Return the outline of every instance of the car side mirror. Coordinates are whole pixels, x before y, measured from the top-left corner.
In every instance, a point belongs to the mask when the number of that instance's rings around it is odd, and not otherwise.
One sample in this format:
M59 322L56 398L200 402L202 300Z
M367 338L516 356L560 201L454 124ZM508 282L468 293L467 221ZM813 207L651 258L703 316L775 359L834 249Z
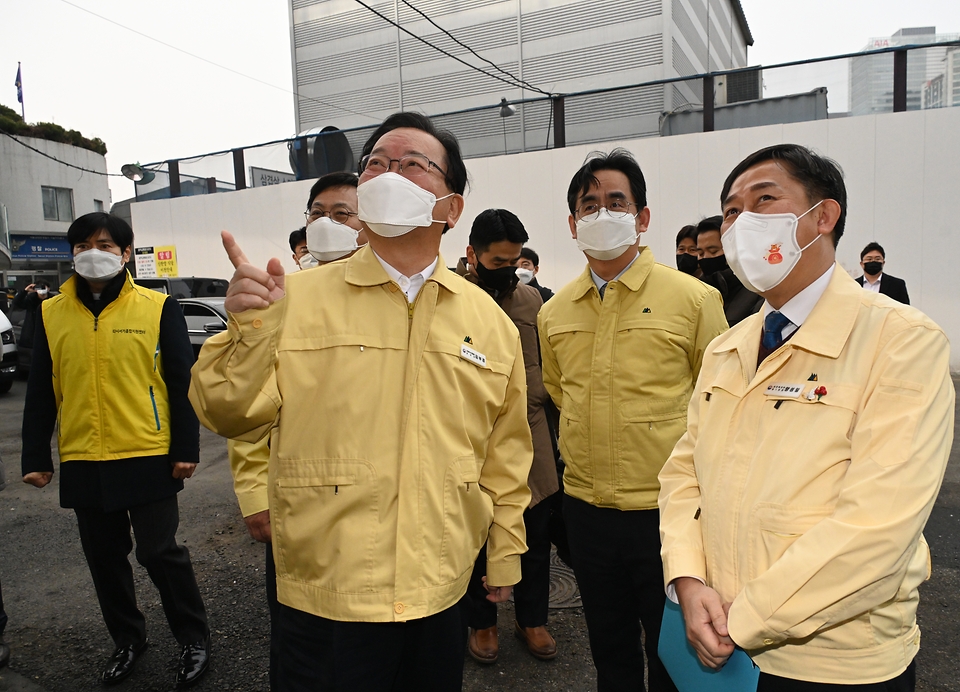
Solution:
M212 322L204 324L203 328L204 332L209 333L216 333L224 331L226 329L226 325L221 322Z

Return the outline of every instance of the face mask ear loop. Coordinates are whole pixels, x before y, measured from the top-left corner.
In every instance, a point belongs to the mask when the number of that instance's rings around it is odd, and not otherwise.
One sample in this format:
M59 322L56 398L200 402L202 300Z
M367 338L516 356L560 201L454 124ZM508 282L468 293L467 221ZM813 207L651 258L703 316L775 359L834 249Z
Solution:
M807 249L820 239L822 235L818 233L816 237L812 241L799 250L801 254ZM809 213L823 202L825 200L821 200L797 218L798 221Z

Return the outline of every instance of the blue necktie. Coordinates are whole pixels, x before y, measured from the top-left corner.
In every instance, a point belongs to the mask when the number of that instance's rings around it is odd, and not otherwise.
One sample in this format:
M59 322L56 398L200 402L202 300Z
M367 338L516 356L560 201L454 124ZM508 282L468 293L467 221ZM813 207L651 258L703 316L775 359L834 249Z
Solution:
M778 311L773 311L765 317L761 342L761 346L769 352L776 350L783 342L782 331L786 326L793 323L788 318Z
M598 288L600 289L598 289L601 301L603 300L608 283L604 283L603 285Z

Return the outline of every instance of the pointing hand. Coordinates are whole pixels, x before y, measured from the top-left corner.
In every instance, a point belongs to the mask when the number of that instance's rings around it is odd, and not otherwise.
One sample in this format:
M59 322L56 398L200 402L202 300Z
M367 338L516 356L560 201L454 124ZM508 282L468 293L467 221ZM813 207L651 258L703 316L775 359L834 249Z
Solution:
M250 263L232 235L226 231L222 231L221 235L223 246L235 269L235 273L230 281L224 306L227 311L235 314L251 309L264 309L284 296L284 283L285 275L280 261L275 258L269 260L265 271L257 268Z

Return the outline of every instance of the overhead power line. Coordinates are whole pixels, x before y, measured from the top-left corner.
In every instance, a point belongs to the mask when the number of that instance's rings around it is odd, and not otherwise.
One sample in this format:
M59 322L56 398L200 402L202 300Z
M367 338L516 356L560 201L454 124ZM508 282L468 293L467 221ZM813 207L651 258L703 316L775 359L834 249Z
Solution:
M478 58L513 80L530 90L549 96L550 94L534 86L528 82L515 76L490 60L482 56L454 36L447 30L440 26L432 19L422 11L415 7L407 0L401 0L404 4L417 13L436 28L442 32L456 43Z
M320 100L283 87L278 86L190 52L125 25L99 14L68 0L60 0L64 3L114 25L154 42L193 58L234 74L269 87L324 106L367 118L376 122L382 119L367 114Z
M366 3L361 0L354 0L359 4L385 21L431 48L443 54L472 69L480 72L487 76L507 84L514 88L526 88L521 84L515 83L497 75L493 74L454 55L440 48L402 26L397 22L389 18ZM532 89L540 93L549 96L549 93L538 89Z
M1 129L0 133L8 137L22 146L65 166L85 172L103 176L114 177L125 177L121 174L114 174L90 169L75 165L71 163L61 160L56 157L51 155L24 142L13 135Z

